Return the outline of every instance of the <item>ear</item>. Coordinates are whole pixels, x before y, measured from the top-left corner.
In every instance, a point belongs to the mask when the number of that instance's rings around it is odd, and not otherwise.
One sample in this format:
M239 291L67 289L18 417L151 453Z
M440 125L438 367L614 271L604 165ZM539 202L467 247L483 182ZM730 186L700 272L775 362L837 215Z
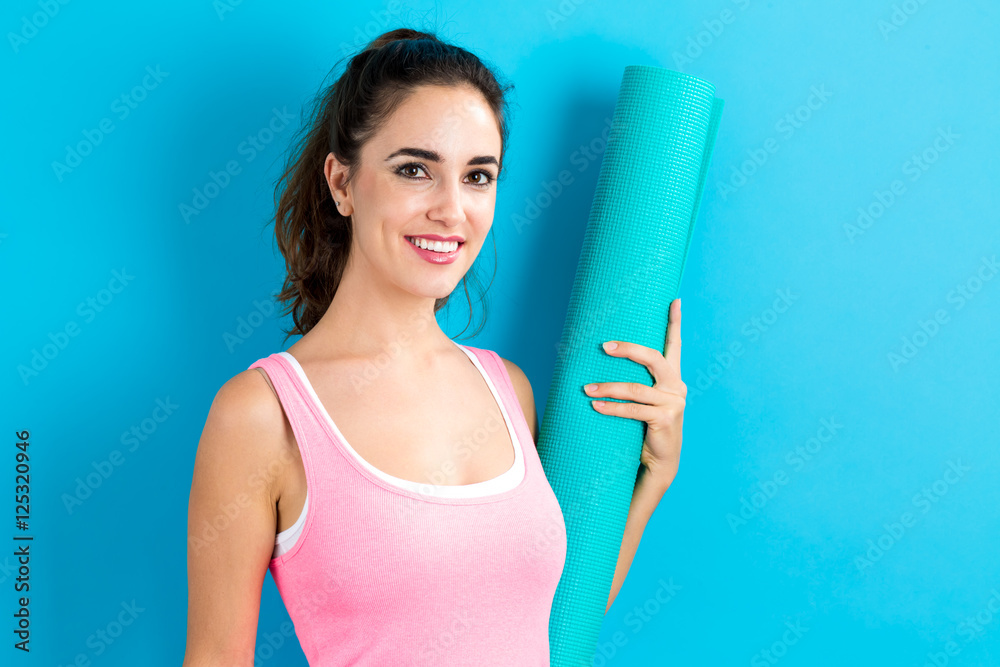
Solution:
M340 162L331 151L327 156L324 166L324 174L331 194L341 215L350 216L353 212L353 202L349 191L344 184L347 177L347 167Z

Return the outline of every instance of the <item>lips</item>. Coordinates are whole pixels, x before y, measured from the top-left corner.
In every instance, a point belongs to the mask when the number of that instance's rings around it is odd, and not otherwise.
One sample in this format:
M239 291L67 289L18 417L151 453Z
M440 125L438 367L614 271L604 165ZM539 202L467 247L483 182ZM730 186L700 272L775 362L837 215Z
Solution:
M409 240L410 237L404 237L404 243L415 251L419 257L432 264L448 264L453 263L461 252L464 244L460 242L455 250L448 252L438 252L431 250L422 249ZM426 237L414 237L417 238L428 238Z

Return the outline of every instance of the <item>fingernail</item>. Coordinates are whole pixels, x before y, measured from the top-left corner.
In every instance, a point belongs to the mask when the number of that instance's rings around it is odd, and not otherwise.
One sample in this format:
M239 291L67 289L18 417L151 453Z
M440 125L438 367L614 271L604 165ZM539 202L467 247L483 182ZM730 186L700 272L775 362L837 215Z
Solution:
M597 384L587 384L585 387L585 391L590 392L595 391L597 388Z
M613 341L608 341L610 342L605 342L603 346L606 351L612 351L616 349L618 345L617 343Z
M596 400L597 401L593 401L593 405L598 408L603 407L605 403L604 401Z

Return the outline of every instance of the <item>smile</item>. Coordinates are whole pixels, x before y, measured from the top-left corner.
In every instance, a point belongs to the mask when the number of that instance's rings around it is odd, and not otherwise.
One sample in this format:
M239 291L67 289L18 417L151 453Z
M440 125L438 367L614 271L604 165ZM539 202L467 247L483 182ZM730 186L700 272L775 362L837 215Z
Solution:
M464 243L456 242L430 241L426 239L413 237L405 237L408 243L421 258L431 263L438 264L449 264L455 261Z
M439 241L430 241L424 238L412 237L407 237L411 244L415 245L423 249L441 253L449 253L457 250L460 244L454 241L449 242Z

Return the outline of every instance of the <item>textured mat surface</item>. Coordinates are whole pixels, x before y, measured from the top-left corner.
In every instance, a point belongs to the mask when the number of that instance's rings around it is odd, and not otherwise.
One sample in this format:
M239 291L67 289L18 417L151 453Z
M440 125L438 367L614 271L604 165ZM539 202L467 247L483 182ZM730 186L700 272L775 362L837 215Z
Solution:
M567 561L554 598L550 622L552 667L591 667L612 583L638 467L645 428L644 422L597 413L582 387L589 382L616 381L654 383L647 369L636 361L608 356L600 346L607 340L625 340L663 351L669 303L677 296L723 104L710 83L693 76L654 66L627 66L623 76L579 261L538 442L540 460L562 508L567 530Z

